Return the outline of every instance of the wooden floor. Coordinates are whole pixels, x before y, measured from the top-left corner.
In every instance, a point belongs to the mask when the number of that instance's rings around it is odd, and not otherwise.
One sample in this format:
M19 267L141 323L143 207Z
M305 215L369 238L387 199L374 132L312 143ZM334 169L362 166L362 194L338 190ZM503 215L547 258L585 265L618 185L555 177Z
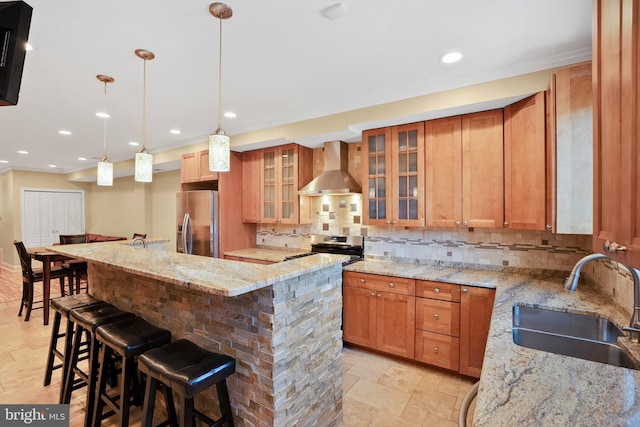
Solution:
M442 371L353 348L344 348L343 353L343 397L344 427L367 426L418 426L457 427L458 409L466 393L473 383L471 379L461 377ZM20 275L0 268L0 334L3 343L0 349L0 403L39 404L57 403L60 381L60 370L54 372L52 385L43 387L43 376L51 330L51 326L44 326L42 320L42 310L33 311L30 322L24 322L22 317L17 317L21 289ZM70 407L70 427L81 426L84 418L84 388L75 392ZM133 408L130 426L140 426L140 408ZM113 425L113 421L108 420L102 425Z

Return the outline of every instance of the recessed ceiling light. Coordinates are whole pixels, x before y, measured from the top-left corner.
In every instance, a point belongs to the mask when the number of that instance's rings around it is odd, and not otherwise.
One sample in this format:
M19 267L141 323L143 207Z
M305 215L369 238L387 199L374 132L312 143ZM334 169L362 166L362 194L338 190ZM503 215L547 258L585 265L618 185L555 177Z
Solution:
M48 167L52 168L56 168L57 166L54 164L49 164Z
M70 131L66 130L59 130L58 133L62 135L71 135L72 133Z
M340 3L336 3L322 10L321 12L327 19L331 20L335 20L345 15L346 13L346 8Z
M8 163L8 161L6 160L0 160L0 163Z
M77 159L82 161L86 161L88 159L84 157L78 157Z
M172 134L177 135L181 134L181 131L177 129L174 129L170 130L171 135Z
M139 143L134 141L132 141L128 143L130 146L139 146Z
M18 151L17 152L17 153L22 154L29 154L29 152L24 150L20 150Z
M442 63L448 63L446 64L458 62L462 58L462 54L458 52L452 52L445 54L441 59Z
M110 115L108 113L104 112L97 112L96 115L97 116L101 118L110 118Z
M237 116L237 114L231 111L228 111L224 113L224 116L228 118L236 118Z

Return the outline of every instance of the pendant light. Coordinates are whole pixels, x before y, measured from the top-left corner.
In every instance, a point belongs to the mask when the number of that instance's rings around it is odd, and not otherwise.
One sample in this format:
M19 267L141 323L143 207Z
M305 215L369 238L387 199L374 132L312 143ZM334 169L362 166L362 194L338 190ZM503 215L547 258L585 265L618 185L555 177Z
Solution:
M222 91L222 20L230 18L233 12L231 8L223 3L216 2L211 4L209 8L210 13L215 17L219 19L220 25L219 48L219 71L218 94L218 127L214 134L209 136L209 171L226 172L230 171L230 138L225 133L221 126L222 111L221 107Z
M153 52L143 49L136 49L135 54L144 60L143 77L143 109L142 113L143 117L142 125L143 129L142 136L142 147L139 152L135 154L135 181L140 182L152 182L153 166L153 156L147 152L146 145L146 62L155 58Z
M113 165L109 160L107 156L107 121L108 117L107 110L107 83L114 83L114 78L106 75L96 75L98 80L104 83L104 94L105 98L104 117L104 150L102 159L98 162L97 175L97 185L102 186L113 186Z

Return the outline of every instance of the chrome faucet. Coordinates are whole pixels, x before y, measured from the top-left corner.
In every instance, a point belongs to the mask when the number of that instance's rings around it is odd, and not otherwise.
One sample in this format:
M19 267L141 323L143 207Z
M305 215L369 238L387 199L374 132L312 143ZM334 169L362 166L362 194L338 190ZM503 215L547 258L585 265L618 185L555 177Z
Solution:
M143 248L147 248L147 243L145 239L141 237L135 237L131 240L130 245L131 247L135 247L138 242L141 242Z
M621 263L619 264L623 266L629 271L633 279L634 293L634 302L633 313L628 327L624 327L623 330L630 332L630 339L635 342L640 342L640 271ZM581 269L587 262L598 259L609 259L605 254L595 253L586 256L579 260L575 265L570 274L564 281L564 288L569 291L574 292L576 291Z

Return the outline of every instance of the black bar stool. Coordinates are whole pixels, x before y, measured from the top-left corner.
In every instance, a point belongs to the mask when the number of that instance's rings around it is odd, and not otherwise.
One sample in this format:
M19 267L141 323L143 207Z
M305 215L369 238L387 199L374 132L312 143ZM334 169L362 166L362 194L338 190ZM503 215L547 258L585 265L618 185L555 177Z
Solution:
M235 359L229 356L208 351L187 340L181 339L162 347L147 351L138 358L139 370L147 375L147 379L143 409L144 427L152 427L156 388L161 384L178 394L180 401L180 427L194 426L196 417L213 426L221 426L234 427L234 422L226 382L226 378L235 372ZM214 384L216 385L221 414L221 418L215 421L194 408L194 397ZM175 426L175 420L169 419L161 424L171 423ZM167 399L166 405L168 409L174 404Z
M134 314L121 310L106 302L90 306L77 308L70 311L70 320L76 324L73 343L64 388L63 404L70 404L72 392L77 389L87 385L85 425L90 425L93 415L93 410L95 406L96 387L98 372L98 356L99 344L96 339L96 329L100 326L118 321L135 318ZM88 371L84 372L78 366L83 333L88 332L90 336L88 364ZM80 378L77 384L75 380L76 375Z
M44 386L50 385L53 371L58 369L62 369L62 373L60 389L59 403L62 403L66 373L68 368L73 340L74 322L69 318L69 314L72 309L94 305L102 302L87 294L77 294L77 295L55 298L51 300L51 308L55 311L54 321L52 327L51 337L44 380ZM86 340L81 343L80 353L87 353L88 341ZM64 347L63 351L58 349L58 340L64 337ZM63 316L66 320L66 327L64 332L60 331ZM54 365L56 356L62 363Z
M100 371L98 381L95 408L93 412L93 426L100 427L101 420L114 414L118 415L117 425L127 426L129 422L129 410L131 403L140 404L142 391L140 387L136 387L132 394L131 385L136 383L137 376L136 357L148 350L167 344L171 342L171 334L168 330L159 328L139 317L97 327L96 338L101 344L99 360ZM107 381L114 374L113 370L115 365L108 362L115 356L121 362L119 395L114 396L107 393ZM112 410L103 415L105 405Z

